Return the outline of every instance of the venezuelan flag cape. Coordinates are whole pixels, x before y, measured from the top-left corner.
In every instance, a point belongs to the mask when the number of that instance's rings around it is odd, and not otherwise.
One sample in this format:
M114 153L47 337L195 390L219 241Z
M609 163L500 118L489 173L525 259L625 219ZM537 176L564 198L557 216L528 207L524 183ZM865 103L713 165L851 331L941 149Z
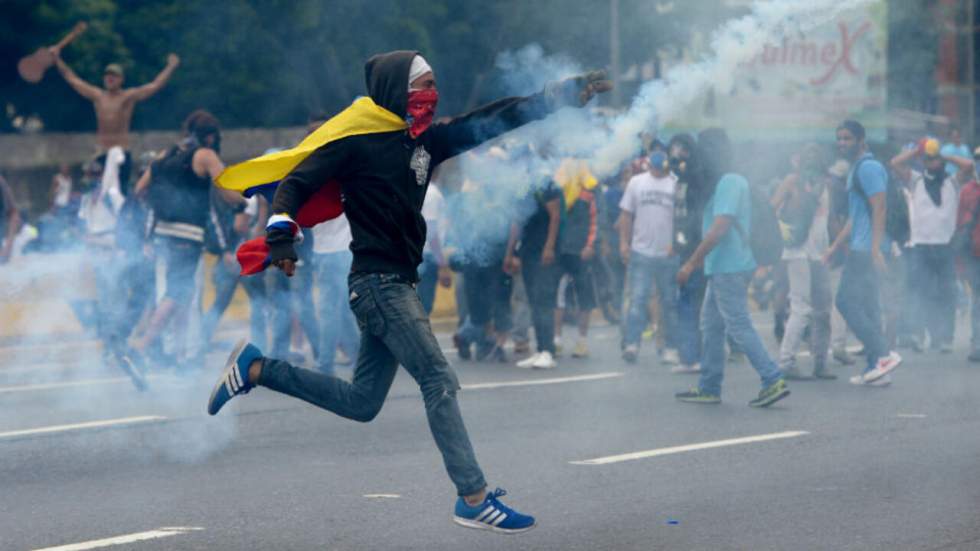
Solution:
M216 186L240 192L247 198L260 193L271 203L276 189L280 181L313 152L324 145L351 136L398 131L407 128L406 122L400 117L378 105L370 97L360 97L344 110L330 119L293 148L269 154L228 167L217 177ZM327 182L300 207L294 223L288 216L277 214L270 219L270 225L289 225L296 233L300 227L311 227L319 223L335 218L343 212L340 183L336 180ZM256 238L241 245L237 254L243 276L261 272L269 265L269 251L264 238Z

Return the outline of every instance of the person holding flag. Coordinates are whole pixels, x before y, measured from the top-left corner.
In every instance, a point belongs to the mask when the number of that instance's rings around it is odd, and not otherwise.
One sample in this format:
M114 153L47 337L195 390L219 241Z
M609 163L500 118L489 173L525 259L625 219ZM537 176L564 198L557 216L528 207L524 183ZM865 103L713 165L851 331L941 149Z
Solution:
M453 520L462 526L508 533L526 532L535 526L534 518L509 508L499 500L504 490L488 491L457 404L458 379L442 353L414 287L427 231L421 210L433 169L440 163L501 134L567 106L584 106L595 94L612 89L603 72L594 72L548 84L542 92L526 97L504 98L458 117L432 124L438 97L434 73L424 58L415 51L396 51L374 56L364 65L368 95L360 98L293 148L227 168L216 184L248 194L272 194L272 213L264 242L249 242L238 252L244 273L255 273L272 264L291 277L297 269L295 243L303 228L345 213L351 226L353 262L349 278L350 304L361 329L360 353L351 383L264 356L256 347L243 341L233 351L207 405L213 416L231 399L259 385L303 400L341 416L363 422L372 421L382 407L399 364L404 366L421 388L429 425L458 495Z

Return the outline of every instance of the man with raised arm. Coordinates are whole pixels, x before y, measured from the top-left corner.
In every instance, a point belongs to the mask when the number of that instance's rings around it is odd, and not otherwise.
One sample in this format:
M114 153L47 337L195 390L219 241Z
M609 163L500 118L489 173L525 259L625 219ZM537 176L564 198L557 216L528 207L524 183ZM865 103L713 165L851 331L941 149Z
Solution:
M297 269L295 243L310 201L329 191L335 193L320 210L325 211L341 202L351 227L353 260L349 281L349 301L361 330L360 353L351 383L267 357L253 345L242 342L233 352L207 406L213 416L231 397L248 392L257 385L290 395L349 419L368 423L380 412L400 363L416 381L423 395L429 426L457 494L453 521L462 526L508 533L522 532L535 527L535 519L507 507L499 500L504 490L490 492L467 433L456 397L460 387L455 373L443 355L415 288L427 229L421 210L433 169L442 162L510 130L543 117L563 106L583 106L596 94L612 87L600 72L549 84L543 92L526 97L504 98L461 116L433 123L438 96L434 73L424 58L415 51L396 51L372 57L364 66L368 97L363 97L319 128L296 148L228 168L217 184L238 189L233 175L244 173L248 185L281 180L275 192L266 240L272 264L292 276ZM285 169L270 170L294 155L303 159Z

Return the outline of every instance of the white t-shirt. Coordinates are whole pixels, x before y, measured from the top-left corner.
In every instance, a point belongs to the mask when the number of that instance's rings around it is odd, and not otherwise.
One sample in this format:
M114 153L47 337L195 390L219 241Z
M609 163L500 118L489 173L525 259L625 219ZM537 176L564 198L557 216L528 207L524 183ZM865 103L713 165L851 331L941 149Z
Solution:
M444 196L438 186L430 183L425 196L421 213L426 223L428 235L434 235L438 237L440 243L444 244L447 224L445 213L446 208ZM428 237L423 250L423 254L431 253Z
M673 240L674 211L677 189L677 178L672 173L658 179L649 172L643 172L631 178L619 205L620 209L633 215L633 231L631 249L636 252L650 257L664 257L669 254Z
M910 188L906 192L909 204L910 242L912 246L921 244L934 245L944 245L950 243L956 228L956 224L958 204L958 192L954 177L946 177L942 185L940 193L941 203L937 206L933 201L926 189L923 173L912 170L910 180Z
M342 214L336 218L319 224L312 228L313 238L313 252L316 254L324 254L335 253L349 250L352 237L349 222L346 215Z

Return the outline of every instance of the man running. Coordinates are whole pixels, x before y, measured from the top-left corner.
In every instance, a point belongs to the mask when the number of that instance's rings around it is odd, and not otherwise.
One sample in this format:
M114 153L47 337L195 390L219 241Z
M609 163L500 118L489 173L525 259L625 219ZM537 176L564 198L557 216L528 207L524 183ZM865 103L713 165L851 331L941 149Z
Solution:
M440 163L498 135L544 116L565 105L581 106L612 85L598 72L548 85L541 94L499 100L467 114L431 125L438 97L435 76L426 61L415 51L399 51L373 56L364 66L369 97L360 99L307 139L326 138L326 143L313 151L284 177L276 190L266 239L272 263L289 275L295 274L297 257L294 242L302 207L313 195L339 184L352 234L353 262L349 279L350 303L362 332L360 352L352 383L263 356L255 346L242 342L233 353L209 400L208 412L215 415L228 400L259 385L290 395L350 419L368 422L379 413L400 363L420 385L431 430L458 495L453 521L462 526L511 533L533 529L535 518L514 511L497 500L505 491L486 492L487 484L478 465L455 397L460 385L453 370L443 356L414 287L427 229L421 211L432 170Z

